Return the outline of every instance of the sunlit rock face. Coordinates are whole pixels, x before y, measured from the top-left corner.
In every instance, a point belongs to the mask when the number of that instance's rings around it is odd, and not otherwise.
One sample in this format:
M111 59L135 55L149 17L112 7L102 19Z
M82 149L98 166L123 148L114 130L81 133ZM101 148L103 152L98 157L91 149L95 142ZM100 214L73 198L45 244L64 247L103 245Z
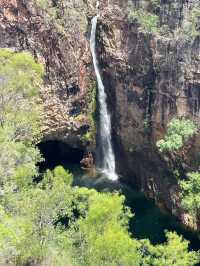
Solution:
M180 207L177 179L172 174L177 168L183 177L186 172L199 168L199 136L189 141L182 150L175 155L180 159L175 160L175 156L159 154L155 145L157 140L163 137L168 122L174 117L186 117L200 123L199 111L200 95L200 40L198 36L191 38L181 33L181 28L187 24L189 15L192 9L199 4L198 1L162 1L154 13L158 16L160 28L162 27L163 32L145 33L139 29L136 21L130 22L127 18L127 1L106 1L102 2L102 17L99 26L99 54L104 81L113 118L113 134L115 141L115 150L117 158L118 170L127 177L127 181L140 186L145 193L156 200L160 206L167 208L170 212L179 217L182 222L187 224L183 211ZM132 1L135 6L142 7L151 12L150 1Z
M85 1L63 1L63 6L58 5L53 7L60 16L54 19L51 15L50 17L36 5L35 1L11 0L0 0L0 47L4 48L7 47L17 51L26 50L30 51L38 61L44 64L46 69L45 85L41 90L41 96L44 110L43 115L43 131L45 140L63 140L73 146L81 146L94 148L93 140L83 138L92 127L89 115L92 112L91 99L92 90L95 89L95 85L88 39L90 18L95 12L95 1L91 0Z

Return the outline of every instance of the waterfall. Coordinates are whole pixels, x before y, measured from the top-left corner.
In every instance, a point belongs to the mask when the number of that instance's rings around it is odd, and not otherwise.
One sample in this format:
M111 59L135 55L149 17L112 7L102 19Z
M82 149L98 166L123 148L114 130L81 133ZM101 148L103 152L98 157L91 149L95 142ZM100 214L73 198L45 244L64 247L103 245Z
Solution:
M96 76L98 85L98 91L99 113L100 116L99 121L99 133L100 155L100 161L98 162L97 163L101 171L111 180L115 180L119 179L115 171L115 158L112 146L111 133L111 120L110 115L107 108L106 95L105 90L101 76L99 68L98 63L96 52L96 30L98 17L100 15L98 15L94 17L93 16L92 23L91 36L90 41L90 45L93 61ZM97 2L97 10L99 6L99 2Z

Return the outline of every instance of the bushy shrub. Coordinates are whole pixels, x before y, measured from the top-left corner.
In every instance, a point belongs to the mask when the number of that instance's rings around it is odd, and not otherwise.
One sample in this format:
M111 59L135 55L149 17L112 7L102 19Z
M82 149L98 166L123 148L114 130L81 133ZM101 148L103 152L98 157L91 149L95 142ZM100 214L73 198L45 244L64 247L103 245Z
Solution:
M152 13L145 11L141 9L136 10L136 9L134 10L129 10L128 17L129 21L137 21L140 25L141 30L145 31L146 32L157 32L158 30L158 24L159 20L158 16Z
M159 140L156 144L160 152L168 151L172 151L180 149L182 146L183 148L184 143L197 132L197 126L191 121L187 119L176 119L176 118L171 120L167 127L167 132L164 138L164 139Z
M194 7L194 8L190 10L189 14L190 15L185 18L184 19L181 27L176 29L175 34L176 36L181 37L189 41L194 40L194 38L200 35L200 25L199 27L200 19L200 7Z
M200 20L200 7L198 8L193 8L191 13L192 27L192 35L195 36L199 35L200 33L200 28L199 24Z
M166 232L166 243L164 244L153 246L150 242L146 240L142 240L141 243L142 243L141 248L141 252L143 255L142 265L161 266L172 265L176 266L180 265L185 266L197 265L199 261L199 254L195 252L191 251L192 252L188 252L189 242L176 234L175 232Z
M72 38L72 34L76 33L80 30L82 31L86 31L87 29L87 20L86 16L87 12L87 2L83 0L76 1L72 0L66 0L68 1L60 0L55 1L51 0L35 0L36 7L41 11L43 16L44 22L48 25L54 25L54 26L58 32L68 37Z
M191 172L193 173L189 173L187 177L187 180L183 180L179 182L179 184L181 189L182 207L195 217L199 212L200 210L200 173L198 172Z

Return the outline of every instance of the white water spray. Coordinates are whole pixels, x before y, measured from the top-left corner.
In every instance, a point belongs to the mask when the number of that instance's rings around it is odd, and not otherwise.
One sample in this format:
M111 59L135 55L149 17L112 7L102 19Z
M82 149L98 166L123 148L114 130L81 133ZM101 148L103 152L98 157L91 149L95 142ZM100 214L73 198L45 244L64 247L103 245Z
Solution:
M106 100L106 95L105 90L101 76L99 68L98 63L96 52L96 32L97 22L99 14L92 19L92 27L91 32L90 45L93 61L95 71L97 79L98 87L98 92L99 110L100 116L99 135L100 139L99 139L101 151L101 157L100 168L103 173L111 180L113 180L113 181L118 179L118 177L115 171L115 158L112 146L111 137L111 120L110 115L108 112ZM99 1L97 1L97 10L98 12L99 5Z

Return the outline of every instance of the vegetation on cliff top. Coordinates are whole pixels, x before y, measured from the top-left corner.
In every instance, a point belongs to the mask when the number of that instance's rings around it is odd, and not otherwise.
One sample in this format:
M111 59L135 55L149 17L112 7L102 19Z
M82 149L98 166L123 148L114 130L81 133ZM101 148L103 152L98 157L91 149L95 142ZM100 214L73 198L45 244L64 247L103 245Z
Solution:
M139 27L141 31L148 32L156 32L158 31L158 27L159 17L155 14L141 8L136 8L130 0L128 3L127 12L129 21L134 22L134 21L138 23L140 27ZM152 5L156 5L158 4L157 1L153 1Z
M163 3L159 0L150 0L138 3L132 1L128 1L127 9L128 17L129 21L138 23L140 31L148 33L155 33L159 35L168 36L193 41L195 37L199 36L200 32L199 21L200 23L200 4L196 2L193 8L188 9L187 15L182 17L174 28L169 22L171 14L176 15L177 11L183 14L183 7L181 8L176 1L170 4L170 9L167 13L168 8L167 2ZM164 15L169 16L168 20L163 19Z
M199 7L195 6L197 7L192 8L189 13L189 16L183 20L183 24L181 28L177 30L181 33L181 34L184 38L188 40L192 40L196 37L200 35L200 29L199 25L200 19L200 5Z
M66 1L60 0L56 1L50 0L35 0L36 6L39 8L43 15L44 20L47 25L54 25L58 32L64 35L72 37L69 33L81 31L85 32L87 29L87 20L86 16L87 12L87 2L83 0L76 1L70 0Z
M146 11L145 11L141 9L137 10L130 10L128 16L129 21L137 21L140 25L140 29L145 32L157 32L158 30L158 23L159 19L158 16Z

